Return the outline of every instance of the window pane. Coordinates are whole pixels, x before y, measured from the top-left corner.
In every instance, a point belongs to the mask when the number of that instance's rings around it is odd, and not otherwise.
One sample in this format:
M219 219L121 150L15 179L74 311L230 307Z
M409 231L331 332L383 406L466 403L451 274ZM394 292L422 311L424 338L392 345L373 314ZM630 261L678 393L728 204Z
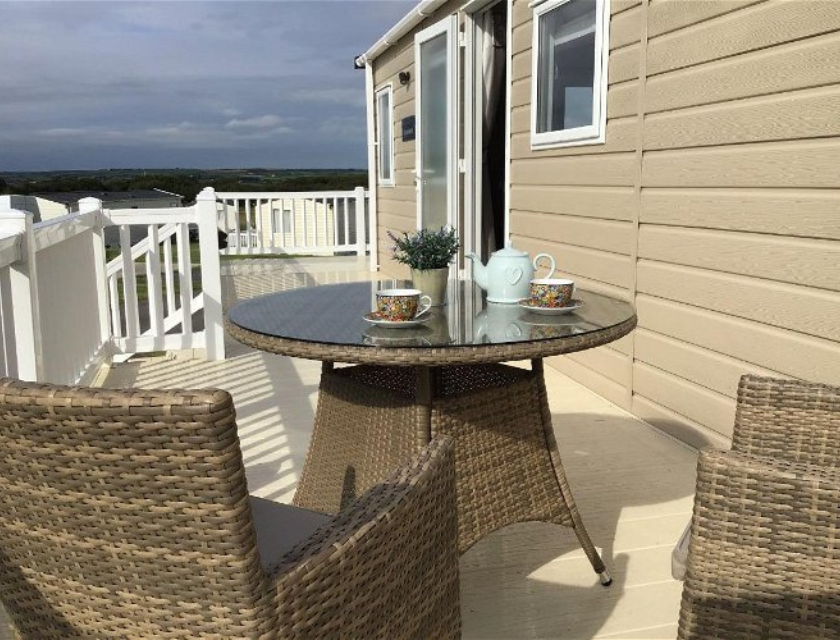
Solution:
M379 95L378 102L378 117L379 129L378 134L379 162L380 180L391 180L391 150L392 146L391 133L391 124L390 93L384 92Z
M287 234L292 232L292 223L293 209L290 205L284 208L283 215L283 232Z
M556 131L592 125L594 92L596 0L572 0L541 16L539 22L539 69L537 107L537 133Z
M447 126L448 120L447 107L449 96L447 81L447 35L443 34L422 43L420 47L420 58L422 97L420 102L421 160L421 175L422 223L425 228L437 228L447 223L448 211L448 155Z

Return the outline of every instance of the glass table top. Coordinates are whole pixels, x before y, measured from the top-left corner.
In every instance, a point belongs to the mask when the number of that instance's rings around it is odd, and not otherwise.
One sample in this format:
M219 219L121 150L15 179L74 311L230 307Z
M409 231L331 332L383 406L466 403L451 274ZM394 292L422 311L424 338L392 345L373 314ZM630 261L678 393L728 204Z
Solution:
M516 304L487 303L482 290L471 281L449 281L446 305L432 308L426 321L413 327L388 328L371 324L363 316L376 308L376 290L411 285L387 280L309 287L270 294L242 302L229 310L228 321L243 329L256 333L289 340L333 345L412 348L447 347L469 347L480 345L548 341L600 331L614 327L634 318L636 312L629 303L598 294L578 289L574 297L582 305L572 313L547 315L535 313Z

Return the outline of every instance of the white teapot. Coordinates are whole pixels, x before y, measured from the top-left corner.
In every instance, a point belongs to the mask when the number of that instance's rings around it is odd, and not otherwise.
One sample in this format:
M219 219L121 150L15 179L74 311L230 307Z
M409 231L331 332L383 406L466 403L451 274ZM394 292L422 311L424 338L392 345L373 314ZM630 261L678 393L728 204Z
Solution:
M472 253L465 256L473 262L473 277L477 285L487 292L487 301L495 303L514 304L529 296L530 282L534 275L538 260L544 256L550 260L550 271L546 278L551 278L557 267L554 259L551 255L544 253L538 254L532 262L527 252L518 250L509 245L506 248L493 252L486 266L482 264L478 255Z
M520 319L527 312L518 306L494 303L488 303L485 308L475 319L473 340L474 344L485 344L489 343L498 344L528 339L529 333L529 326Z

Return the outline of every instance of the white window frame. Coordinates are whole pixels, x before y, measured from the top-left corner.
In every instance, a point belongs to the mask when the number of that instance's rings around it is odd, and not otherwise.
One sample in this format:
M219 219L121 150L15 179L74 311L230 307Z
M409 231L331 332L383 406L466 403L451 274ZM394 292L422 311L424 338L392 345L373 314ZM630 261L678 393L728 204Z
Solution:
M394 186L395 182L395 173L394 160L395 156L394 123L393 116L394 112L393 95L393 86L390 82L375 92L375 100L377 123L376 131L377 167L378 184L385 186ZM390 139L390 157L388 158L390 174L387 178L383 176L383 165L382 146L380 143L381 124L383 116L380 107L380 97L387 94L388 98L387 128Z
M294 205L282 199L280 207L272 206L271 210L273 233L278 234L290 234L292 231L292 217L294 214Z
M601 64L594 64L592 125L555 131L537 132L538 111L537 107L539 80L540 37L539 20L547 13L573 0L543 0L532 3L533 15L531 98L531 146L533 150L599 144L604 144L606 137L606 119L607 103L610 11L609 0L596 0L595 47L595 59Z

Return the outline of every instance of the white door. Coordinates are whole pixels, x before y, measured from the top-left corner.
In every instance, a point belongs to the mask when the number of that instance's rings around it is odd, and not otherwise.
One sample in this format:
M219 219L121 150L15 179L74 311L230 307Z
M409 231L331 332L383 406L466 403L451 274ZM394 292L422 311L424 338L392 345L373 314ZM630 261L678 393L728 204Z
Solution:
M415 36L415 49L417 93L416 106L416 152L417 220L418 228L439 228L444 225L454 225L456 218L457 192L457 164L458 142L456 125L457 105L457 17L451 16L422 31Z

